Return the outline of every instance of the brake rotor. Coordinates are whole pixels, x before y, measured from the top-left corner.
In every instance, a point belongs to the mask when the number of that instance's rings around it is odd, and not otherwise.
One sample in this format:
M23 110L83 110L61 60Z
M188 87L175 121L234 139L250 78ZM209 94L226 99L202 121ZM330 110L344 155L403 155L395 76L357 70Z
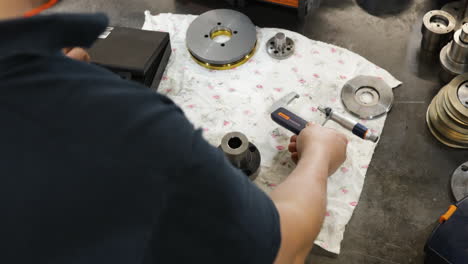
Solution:
M341 97L343 104L348 111L362 119L373 119L382 115L390 111L393 104L393 92L391 87L387 85L384 81L376 77L370 76L357 76L346 83L343 88L341 93Z
M233 10L223 9L219 9L209 11L201 15L192 22L187 31L186 36L186 43L188 50L195 61L202 66L210 69L221 70L231 69L240 66L251 58L255 52L257 44L257 34L255 26L248 17L241 13Z

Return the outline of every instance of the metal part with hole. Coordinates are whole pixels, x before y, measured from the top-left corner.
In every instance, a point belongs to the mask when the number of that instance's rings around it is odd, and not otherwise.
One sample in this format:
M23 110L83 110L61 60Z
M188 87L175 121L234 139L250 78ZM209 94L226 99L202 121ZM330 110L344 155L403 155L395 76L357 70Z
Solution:
M441 48L449 42L453 35L454 30L457 22L455 18L450 14L444 11L438 10L432 10L425 14L423 19L422 30L421 28L422 34L421 49L425 51L434 52L439 52Z
M232 132L225 135L222 139L221 144L219 147L225 154L228 159L235 167L239 169L250 178L250 180L254 181L258 175L260 171L260 167L261 159L260 153L257 147L252 143L248 141L247 137L243 134L239 132Z
M286 59L290 57L290 56L294 54L295 46L295 45L294 41L290 38L286 37L285 33L280 32L266 42L266 48L267 52L272 58L280 60Z
M464 73L468 71L468 24L464 24L461 29L456 31L454 35L453 40L449 43L441 50L440 55L440 61L442 68L441 79L443 83L447 83L456 76Z
M451 179L451 187L452 193L454 197L457 202L468 196L468 161L458 167L453 173Z
M371 76L364 76L360 75L352 79L345 84L342 90L341 95L342 103L348 111L362 119L373 119L382 115L390 111L393 104L394 98L392 88L385 83L382 79Z
M442 143L450 147L464 149L468 149L468 77L468 73L455 77L450 83L443 87L433 99L427 110L426 121L429 129L434 137Z
M212 10L202 14L191 23L186 34L186 44L189 52L197 63L207 68L219 70L224 70L234 68L241 65L250 59L253 55L256 49L257 37L256 27L247 16L237 11L225 9ZM222 41L217 40L220 37L224 37Z

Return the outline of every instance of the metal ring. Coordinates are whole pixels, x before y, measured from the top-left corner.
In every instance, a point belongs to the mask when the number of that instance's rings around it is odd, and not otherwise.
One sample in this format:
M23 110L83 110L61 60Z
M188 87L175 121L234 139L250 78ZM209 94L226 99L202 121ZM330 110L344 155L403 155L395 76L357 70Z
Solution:
M197 63L207 68L221 70L230 69L238 66L244 63L252 57L255 52L257 44L257 34L255 26L248 17L241 13L233 10L223 9L219 9L209 11L201 15L192 22L187 31L186 38L186 43L188 50ZM218 36L225 36L228 41L219 41Z
M341 93L341 97L343 104L348 111L362 119L373 119L390 111L393 104L393 92L391 87L387 85L384 81L376 77L370 76L357 76L345 84Z

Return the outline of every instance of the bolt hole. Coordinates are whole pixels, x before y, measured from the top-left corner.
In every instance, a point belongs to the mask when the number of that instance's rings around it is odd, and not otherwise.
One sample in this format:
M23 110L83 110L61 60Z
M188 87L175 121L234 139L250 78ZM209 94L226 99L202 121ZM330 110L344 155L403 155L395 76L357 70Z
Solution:
M464 165L462 165L461 168L462 171L467 172L468 170L468 166Z
M236 34L239 32L237 31L232 32L235 34Z
M218 21L217 25L221 25L223 23L219 22Z
M278 50L275 50L274 53L277 54L279 53Z
M292 49L288 47L287 50L288 51L290 51Z
M223 47L226 45L223 43L220 45Z
M203 36L206 38L207 38L210 36L208 35Z
M252 146L250 146L249 149L250 152L255 152L257 150L256 147Z
M274 45L274 42L272 41L269 43L272 45Z
M242 144L242 140L238 137L234 137L228 140L228 146L233 149L238 149Z

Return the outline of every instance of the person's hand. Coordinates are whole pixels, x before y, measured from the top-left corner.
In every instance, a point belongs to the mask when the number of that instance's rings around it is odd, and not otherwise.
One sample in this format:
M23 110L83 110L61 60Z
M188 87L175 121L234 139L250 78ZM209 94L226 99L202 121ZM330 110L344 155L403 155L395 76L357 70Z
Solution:
M65 55L70 58L77 60L86 62L90 62L91 59L90 56L87 51L82 48L76 47L72 48L65 48L62 50Z
M309 123L307 127L297 136L292 136L291 141L288 148L291 153L291 157L296 163L305 158L311 158L318 157L325 158L329 163L329 175L333 174L346 159L346 152L348 141L344 135L332 129L325 128L316 124Z

